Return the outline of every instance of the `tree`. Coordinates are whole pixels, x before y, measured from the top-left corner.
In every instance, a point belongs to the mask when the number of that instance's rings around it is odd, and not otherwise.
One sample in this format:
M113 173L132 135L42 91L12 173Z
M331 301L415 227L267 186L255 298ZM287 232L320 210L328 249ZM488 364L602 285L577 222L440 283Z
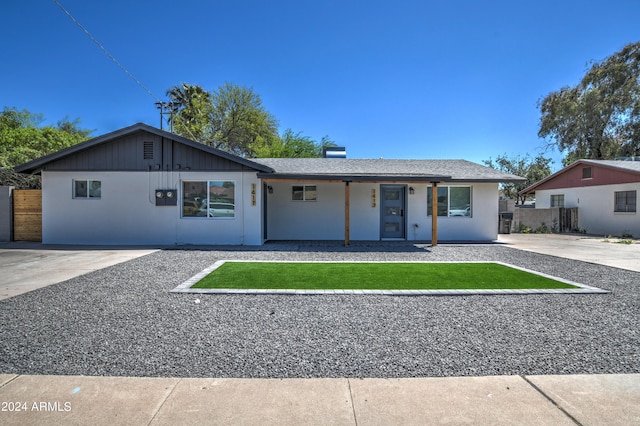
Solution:
M196 141L210 145L213 141L210 119L212 111L211 95L200 86L186 83L183 83L170 89L166 93L171 100L171 107L175 109L170 116L170 122L173 126L173 130L175 133Z
M67 115L63 119L58 121L56 125L56 128L61 131L73 135L75 135L84 140L88 139L93 130L80 128L81 119L77 118L71 121Z
M562 164L567 165L581 158L594 159L610 159L620 156L640 156L640 41L629 45L600 62L594 62L580 82L574 87L564 87L557 91L551 93L538 103L541 113L539 136L548 139L548 147L555 147L565 154Z
M270 144L254 145L254 151L255 157L262 158L309 158L322 157L323 147L336 146L327 136L323 137L319 143L317 143L309 137L301 134L301 132L296 133L291 129L287 129L282 135Z
M274 116L263 107L261 98L250 88L225 83L212 93L213 110L212 115L212 123L214 131L214 147L242 156L254 156L254 146L271 143L277 139L277 122Z
M5 107L0 114L0 168L2 168L0 185L9 185L23 188L28 187L39 187L39 181L26 178L15 173L12 169L18 165L55 152L77 144L87 139L92 131L79 128L79 120L70 121L68 118L58 121L57 126L41 126L43 119L42 114L34 114L25 109L20 111L14 108Z
M536 182L545 178L551 174L550 164L553 160L539 155L532 159L528 154L523 157L521 156L509 157L505 154L497 157L494 162L491 158L482 162L491 168L522 177L527 181L513 183L513 182L501 184L501 189L506 197L516 201L517 206L525 203L527 195L519 195L519 192Z
M246 157L253 157L255 147L273 143L278 138L277 129L277 122L274 116L267 111L262 104L261 97L250 88L226 83L210 93L198 86L183 83L168 90L167 95L179 106L173 118L174 122L174 130L177 134L234 154Z

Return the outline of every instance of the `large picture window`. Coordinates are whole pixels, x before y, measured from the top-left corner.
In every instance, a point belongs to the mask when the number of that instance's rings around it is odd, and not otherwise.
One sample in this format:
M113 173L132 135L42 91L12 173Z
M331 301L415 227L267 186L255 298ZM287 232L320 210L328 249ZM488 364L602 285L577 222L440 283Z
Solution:
M637 196L635 189L634 191L623 191L615 192L615 203L614 212L636 212Z
M81 180L73 180L73 198L79 199L86 198L101 198L101 181L95 180L87 180L83 179Z
M437 189L437 211L438 216L451 217L471 217L471 186L439 186ZM428 215L431 216L432 212L432 187L427 187L427 205Z
M235 182L231 181L183 181L182 217L226 218L235 218Z

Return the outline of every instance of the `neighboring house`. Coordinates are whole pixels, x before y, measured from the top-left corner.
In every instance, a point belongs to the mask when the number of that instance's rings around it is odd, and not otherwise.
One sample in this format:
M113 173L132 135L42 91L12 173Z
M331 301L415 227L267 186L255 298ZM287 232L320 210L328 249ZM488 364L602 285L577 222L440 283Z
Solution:
M640 217L637 212L637 195L640 190L640 161L608 160L579 160L522 191L523 195L535 192L536 208L549 208L553 207L578 208L579 227L590 234L617 235L631 234L636 237L640 236Z
M498 183L523 179L463 160L403 160L327 158L295 159L245 159L143 124L136 124L16 167L17 172L42 173L43 239L44 244L231 244L260 245L269 240L352 240L457 240L488 241L497 239Z

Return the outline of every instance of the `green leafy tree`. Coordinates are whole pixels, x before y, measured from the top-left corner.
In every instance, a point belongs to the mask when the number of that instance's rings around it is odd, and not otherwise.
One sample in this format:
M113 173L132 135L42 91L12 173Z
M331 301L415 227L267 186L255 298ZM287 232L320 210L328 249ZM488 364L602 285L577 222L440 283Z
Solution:
M316 142L309 137L301 134L301 132L296 133L291 129L287 129L280 137L274 140L270 144L254 145L254 151L255 157L262 158L307 158L322 157L322 152L324 147L335 146L335 144L326 136L322 138L320 142Z
M626 46L603 61L593 63L580 82L574 87L564 87L548 95L538 103L541 114L539 136L548 140L548 146L555 147L564 154L563 164L567 165L581 158L592 159L610 159L620 156L640 156L640 41Z
M505 154L499 156L495 159L484 160L483 163L489 167L503 172L510 173L525 178L525 182L505 183L501 184L501 188L505 196L516 201L516 205L521 205L526 201L527 195L519 195L519 192L536 182L545 178L551 174L550 164L552 163L552 159L539 155L532 159L530 155L522 156L519 155L510 157Z
M267 111L262 104L261 97L250 88L225 83L212 93L213 112L211 117L214 131L214 147L239 155L250 157L254 156L254 147L271 143L277 139L277 122L274 116Z
M58 121L57 126L41 126L43 119L42 114L34 114L25 109L21 110L5 107L0 114L0 167L2 171L0 184L21 187L36 187L40 184L13 172L13 168L18 165L55 152L77 144L87 139L92 131L79 128L79 120L70 121L68 118Z
M260 96L250 88L226 83L209 94L200 86L183 83L168 90L167 94L178 107L173 117L174 130L177 134L234 154L246 157L254 156L254 149L272 143L278 139L276 118L264 108Z

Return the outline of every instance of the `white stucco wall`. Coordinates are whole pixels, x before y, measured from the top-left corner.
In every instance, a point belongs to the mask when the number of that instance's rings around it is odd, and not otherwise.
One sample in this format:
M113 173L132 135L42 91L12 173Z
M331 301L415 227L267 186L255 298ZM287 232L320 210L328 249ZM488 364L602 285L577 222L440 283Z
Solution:
M45 172L43 174L43 243L48 244L113 244L146 245L201 244L235 244L258 245L263 243L262 186L254 172L207 173L203 172ZM313 183L317 188L317 201L291 201L291 182L269 182L274 192L267 194L267 238L273 240L344 240L344 183ZM439 240L487 241L497 239L498 184L472 183L472 217L439 217ZM234 218L181 218L182 181L204 181L208 180L235 181L236 214ZM364 183L350 183L350 239L380 241L380 184ZM431 240L431 217L427 215L427 184L407 184L407 225L406 236L408 240ZM101 180L101 199L72 199L72 183L74 179ZM155 206L155 189L178 189L179 204L175 206ZM251 205L251 184L256 184L255 206ZM376 205L372 206L371 189L376 189ZM409 186L414 188L413 195L408 192Z
M549 190L536 190L536 208L550 208L551 195L564 195L564 207L569 208L578 207L578 226L591 234L614 235L621 235L629 232L635 237L640 237L640 213L614 213L615 192L635 190L640 196L640 183L631 183L627 184L607 185L576 188L569 188Z
M302 239L315 240L336 240L344 238L344 184L334 183L308 183L317 187L317 201L292 201L292 185L305 185L301 183L293 183L269 182L269 186L273 188L272 192L267 194L267 238L274 240L298 240Z
M317 201L292 201L291 196L292 186L304 183L278 182L270 182L273 192L267 196L268 210L268 240L344 240L344 183L307 183L317 186ZM498 225L498 186L494 183L472 183L465 186L472 186L472 217L438 217L438 240L473 241L489 241L497 239ZM350 240L380 240L380 184L366 183L350 183ZM407 240L431 240L431 218L427 213L427 184L409 184L407 188ZM371 189L376 189L376 206L372 207ZM408 187L414 187L414 194L409 194Z
M438 240L443 241L492 241L497 239L498 227L498 183L480 183L458 184L454 185L441 184L440 186L472 186L471 196L472 212L471 217L438 217ZM429 185L412 185L415 194L409 196L409 209L407 237L411 240L431 240L432 234L431 230L432 226L431 216L428 216L427 207L427 189Z
M261 197L261 186L254 172L205 173L201 172L45 172L43 174L43 244L143 244L161 245L184 244L262 244ZM235 181L236 214L234 218L181 218L182 184L183 180L223 180ZM74 179L101 180L101 199L73 199L72 194L72 183ZM155 189L178 189L178 206L155 206ZM256 184L256 206L251 205L251 183Z

